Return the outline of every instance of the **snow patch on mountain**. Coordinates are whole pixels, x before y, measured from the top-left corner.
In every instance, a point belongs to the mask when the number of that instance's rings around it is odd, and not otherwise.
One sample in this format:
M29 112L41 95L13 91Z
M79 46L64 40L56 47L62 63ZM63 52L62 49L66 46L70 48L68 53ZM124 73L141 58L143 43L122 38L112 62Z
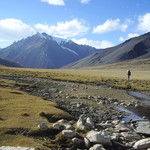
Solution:
M78 56L79 56L79 54L75 52L75 51L70 49L63 46L60 47L62 48L69 51L69 52L73 53Z
M59 45L63 42L68 42L68 40L66 39L61 38L57 37L53 37L53 41L54 39Z
M39 33L39 31L36 35L41 38L51 40L53 38L51 36L46 34L47 33Z

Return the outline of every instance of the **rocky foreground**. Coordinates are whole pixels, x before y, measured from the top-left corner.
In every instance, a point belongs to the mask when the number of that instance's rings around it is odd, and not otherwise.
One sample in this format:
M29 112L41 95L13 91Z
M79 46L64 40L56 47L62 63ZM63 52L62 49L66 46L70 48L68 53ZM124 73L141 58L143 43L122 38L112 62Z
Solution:
M33 136L35 137L40 134L47 144L45 145L50 149L74 149L107 150L148 150L150 147L150 122L144 117L140 121L133 119L131 119L126 122L122 120L125 115L128 115L128 112L118 111L117 108L133 108L138 110L143 109L142 104L134 98L128 95L123 91L118 91L104 86L100 87L96 86L82 84L54 81L48 79L44 79L27 77L6 77L6 76L2 78L8 78L16 81L16 86L20 87L20 90L23 90L37 96L43 97L43 99L51 101L58 103L60 108L67 111L72 114L76 119L69 121L63 119L58 121L54 123L52 129L49 128L47 124L43 123L38 125L39 129L36 133L29 134L28 136ZM8 149L17 150L17 148L9 147L0 147L0 149ZM53 129L53 135L47 136L47 133L52 133L49 131ZM20 82L27 83L21 85ZM20 150L24 150L22 147Z
M57 134L50 140L45 138L46 141L47 139L47 145L50 149L67 150L83 149L88 150L86 149L93 150L149 150L150 146L150 123L137 124L137 122L131 122L127 123L124 121L116 120L99 123L95 124L90 117L87 118L83 115L81 115L78 120L77 122L73 120L71 121L63 120L65 119L60 120L53 124L53 129ZM42 123L38 125L41 136L45 135L51 129L49 129L47 124L43 123ZM37 150L39 149L32 148L28 148L14 147L2 146L4 147L0 147L1 150ZM60 145L57 147L52 147L52 144L56 145ZM36 134L38 133L32 133L32 135Z

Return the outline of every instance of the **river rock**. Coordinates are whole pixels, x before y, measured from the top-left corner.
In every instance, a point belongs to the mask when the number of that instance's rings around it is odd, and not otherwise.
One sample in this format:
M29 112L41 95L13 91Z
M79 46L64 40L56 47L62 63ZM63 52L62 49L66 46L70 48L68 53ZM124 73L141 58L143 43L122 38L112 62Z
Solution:
M138 141L134 144L133 148L140 150L148 150L146 149L150 148L150 138L145 138L147 139L142 139Z
M76 136L76 133L74 131L70 130L63 130L62 133L65 137L72 138Z
M112 134L111 139L118 141L121 136L121 134L119 133L113 133L113 136Z
M63 129L64 126L58 123L54 123L53 126L54 129L59 130Z
M94 123L91 118L88 117L86 120L86 126L89 128L94 128Z
M139 125L136 130L137 133L150 135L150 124L147 124L143 125Z
M95 145L88 150L106 150L101 144L97 144Z
M103 131L103 133L95 131L91 130L93 131L88 132L86 137L88 138L90 142L104 145L111 146L112 145L110 137L105 133Z
M120 124L116 125L116 129L119 131L124 132L131 131L131 128L127 125L123 123L118 123Z
M114 120L113 119L112 124L116 125L119 124L120 120Z
M6 146L2 146L1 145L0 150L38 150L35 148L23 147L17 146L19 147Z
M73 138L72 141L73 143L79 146L84 142L80 139L78 138Z
M134 132L122 132L121 135L123 136L125 140L131 142L131 141L140 140L141 138L141 136Z
M64 119L62 119L56 122L63 124L67 123L68 122Z
M85 121L85 119L83 115L80 115L80 116L77 122L77 129L80 125L84 125Z
M38 128L42 131L46 131L48 129L48 125L44 123L40 123L38 126Z
M86 136L84 139L85 147L88 148L90 147L90 142L88 138L87 140Z
M83 115L80 115L79 120L78 118L76 130L79 131L86 131L87 129L87 127L85 125L85 119Z
M64 125L66 130L73 130L75 128L73 126L69 124L66 124Z

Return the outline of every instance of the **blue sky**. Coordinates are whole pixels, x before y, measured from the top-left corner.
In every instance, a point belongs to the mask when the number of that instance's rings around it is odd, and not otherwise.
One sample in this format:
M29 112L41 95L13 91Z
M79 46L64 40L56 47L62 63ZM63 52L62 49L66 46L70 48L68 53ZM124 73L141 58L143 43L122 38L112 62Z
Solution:
M99 48L104 48L112 46L119 44L128 39L145 33L150 31L150 0L0 0L0 47L6 47L14 42L26 37L31 36L37 32L45 32L50 35L54 36L59 37L70 39L74 41L79 44L84 44Z

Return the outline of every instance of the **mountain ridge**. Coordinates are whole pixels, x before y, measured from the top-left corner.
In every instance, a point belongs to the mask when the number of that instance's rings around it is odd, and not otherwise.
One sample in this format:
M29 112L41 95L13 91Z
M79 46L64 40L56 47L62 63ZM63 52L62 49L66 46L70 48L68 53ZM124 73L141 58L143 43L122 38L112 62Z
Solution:
M8 61L4 59L0 58L0 65L6 66L9 67L16 67L21 68L22 66L16 63Z
M78 68L83 67L94 66L104 64L108 64L125 61L128 60L139 59L150 58L150 32L147 33L142 35L134 38L132 38L116 46L110 48L106 48L105 50L98 52L95 53L82 59L78 61L67 65L62 68Z
M75 43L72 41L60 38L53 37L45 33L37 33L34 35L26 38L19 41L15 42L7 48L1 49L0 53L0 57L9 61L12 61L20 64L25 67L30 68L41 68L46 69L59 68L70 63L74 62L91 54L100 50L93 47L83 45L79 45Z

